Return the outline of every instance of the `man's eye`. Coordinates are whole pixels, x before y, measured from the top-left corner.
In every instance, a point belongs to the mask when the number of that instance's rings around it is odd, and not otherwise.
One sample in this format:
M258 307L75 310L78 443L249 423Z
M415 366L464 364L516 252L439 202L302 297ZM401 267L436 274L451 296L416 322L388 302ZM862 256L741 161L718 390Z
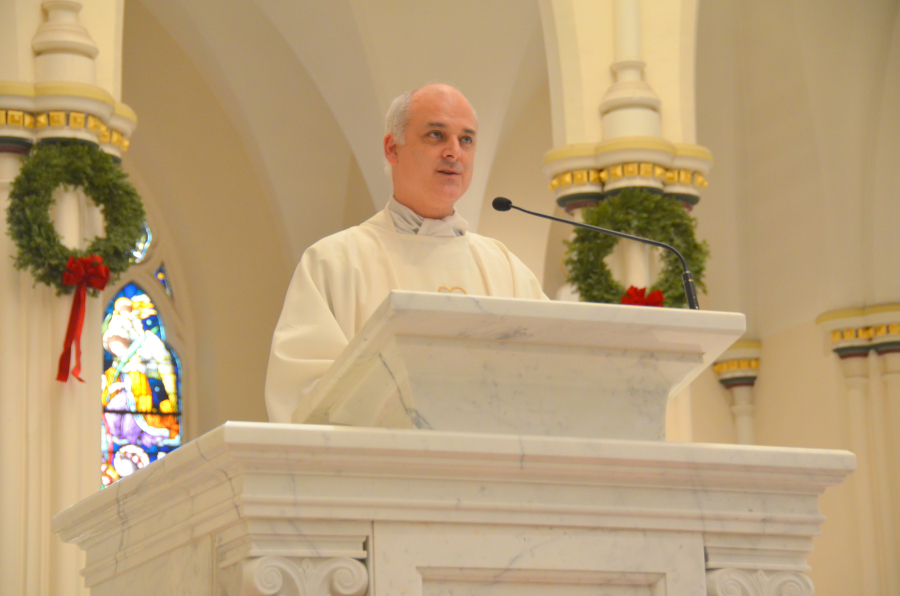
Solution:
M436 131L431 131L427 134L430 138L439 139L443 138L443 134L439 131L434 130Z
M474 143L474 139L470 136L464 136L460 138L461 143L466 144L472 144Z

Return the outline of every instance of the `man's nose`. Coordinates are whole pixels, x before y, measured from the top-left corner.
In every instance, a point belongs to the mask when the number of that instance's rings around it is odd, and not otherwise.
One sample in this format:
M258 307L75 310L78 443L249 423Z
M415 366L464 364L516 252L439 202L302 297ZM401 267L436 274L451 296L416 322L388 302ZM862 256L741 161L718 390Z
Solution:
M461 151L459 139L454 136L450 136L445 144L443 152L443 158L455 160L459 157Z

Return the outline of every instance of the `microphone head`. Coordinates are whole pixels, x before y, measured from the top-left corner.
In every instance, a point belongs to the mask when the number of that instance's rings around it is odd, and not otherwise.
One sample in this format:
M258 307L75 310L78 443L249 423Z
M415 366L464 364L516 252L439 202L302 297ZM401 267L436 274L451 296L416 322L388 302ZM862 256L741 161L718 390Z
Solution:
M512 207L512 201L504 197L496 197L492 202L493 208L498 211L509 211Z

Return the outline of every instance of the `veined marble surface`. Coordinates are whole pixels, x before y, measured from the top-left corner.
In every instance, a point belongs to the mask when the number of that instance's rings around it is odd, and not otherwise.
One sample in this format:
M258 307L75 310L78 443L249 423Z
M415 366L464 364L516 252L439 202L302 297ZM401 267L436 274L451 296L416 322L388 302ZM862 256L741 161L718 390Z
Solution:
M602 304L555 302L393 291L295 412L295 421L365 426L600 438L663 439L667 399L694 379L743 333L746 323L743 314Z
M809 594L806 559L822 521L817 499L827 487L840 483L856 464L849 452L660 442L253 423L226 423L146 468L58 514L52 522L55 533L87 550L86 582L95 595L126 593L142 596L162 591L200 595L265 594L421 594L577 594L596 593L675 596L705 594L709 576L718 590L730 580L763 586L801 586L791 594Z

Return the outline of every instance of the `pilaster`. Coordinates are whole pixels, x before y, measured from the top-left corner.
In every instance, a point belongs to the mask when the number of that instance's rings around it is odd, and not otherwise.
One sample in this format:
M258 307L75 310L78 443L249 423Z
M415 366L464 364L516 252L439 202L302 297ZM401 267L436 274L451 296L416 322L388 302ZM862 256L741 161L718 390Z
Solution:
M870 363L870 354L874 351L882 361L886 373L884 377L889 396L895 391L892 370L900 331L900 304L882 304L867 307L843 309L824 313L817 318L817 324L825 333L831 349L838 357L841 371L846 383L851 448L857 455L859 464L853 480L859 518L859 537L863 552L876 544L877 557L865 557L862 562L864 590L867 594L894 594L900 592L900 572L896 564L898 557L893 494L896 489L890 485L893 450L887 428L887 409L884 392L870 380L873 372L879 373L877 363Z
M63 595L86 593L77 571L83 566L83 554L52 537L48 520L56 512L100 489L97 451L99 423L100 326L102 307L97 300L88 300L83 334L85 383L55 381L56 369L71 308L71 297L57 298L51 288L36 286L29 273L14 271L10 258L17 249L5 233L0 244L0 314L0 405L10 441L3 441L3 476L11 488L0 495L0 518L6 531L0 533L0 550L6 554L0 568L10 594ZM35 143L60 138L73 138L96 144L119 159L137 122L133 111L119 101L119 91L122 0L95 0L82 15L83 2L71 0L35 0L0 9L0 19L9 18L16 26L17 53L0 57L0 191L4 217L12 182L17 177L23 158ZM63 245L83 249L95 236L103 234L103 216L81 189L59 188L54 193L52 215Z

